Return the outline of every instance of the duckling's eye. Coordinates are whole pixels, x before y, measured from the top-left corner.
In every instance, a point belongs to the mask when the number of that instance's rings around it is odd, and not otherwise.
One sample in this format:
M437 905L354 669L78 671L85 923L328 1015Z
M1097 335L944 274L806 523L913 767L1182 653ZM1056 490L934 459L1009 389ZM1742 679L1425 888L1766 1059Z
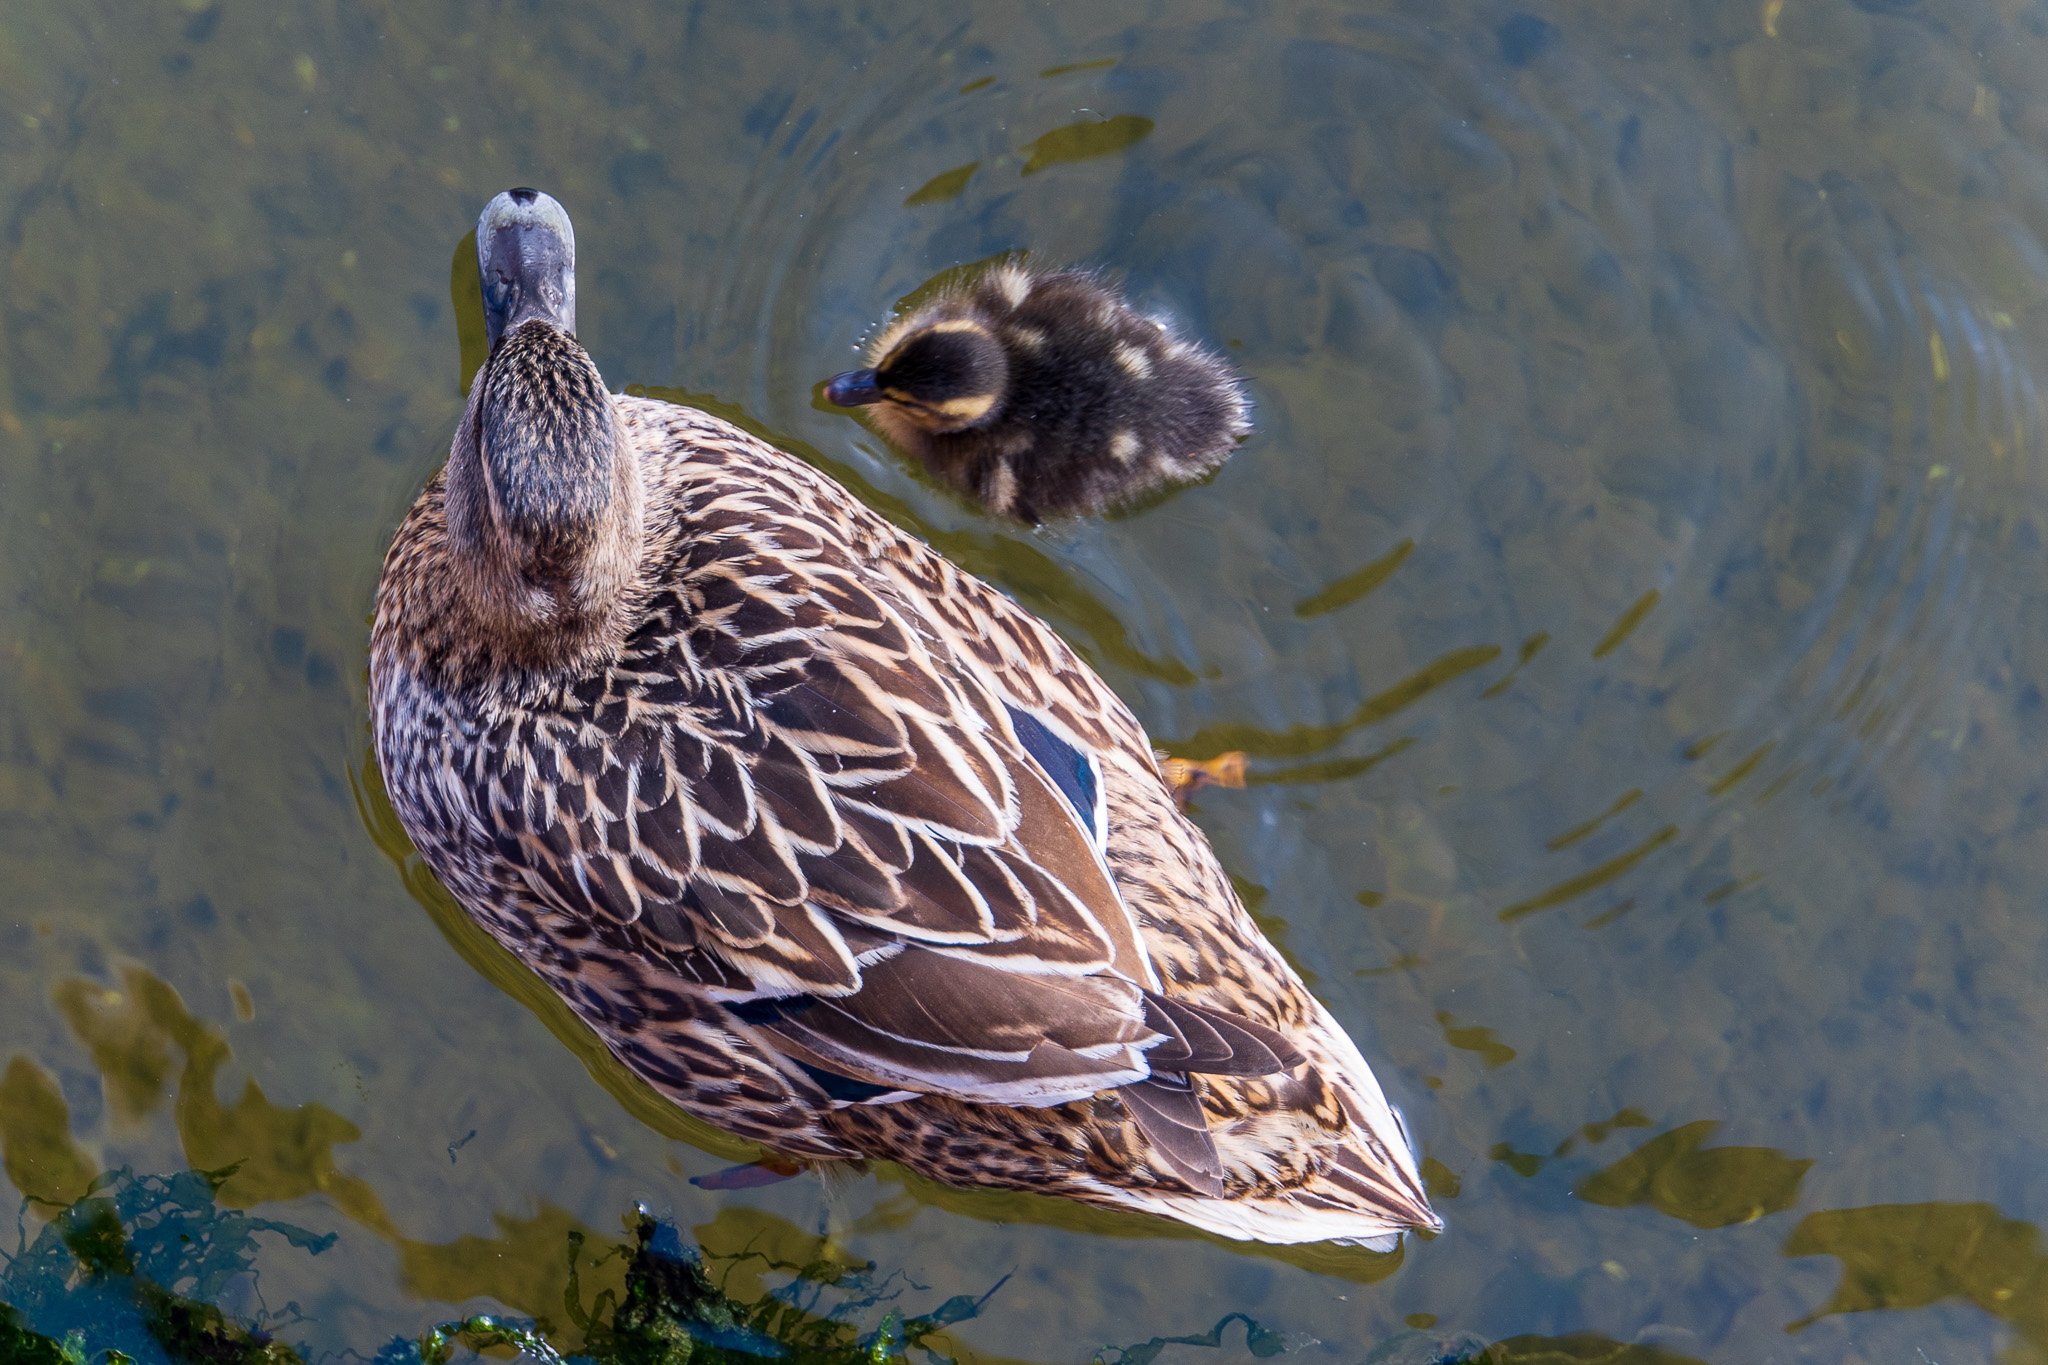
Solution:
M988 415L1000 396L994 393L963 394L940 398L922 398L903 389L885 386L882 391L886 398L901 407L923 416L949 423L972 423Z
M1000 344L980 323L957 319L935 323L905 339L878 365L878 375L886 389L898 389L921 401L935 402L961 395L998 391L1008 368Z

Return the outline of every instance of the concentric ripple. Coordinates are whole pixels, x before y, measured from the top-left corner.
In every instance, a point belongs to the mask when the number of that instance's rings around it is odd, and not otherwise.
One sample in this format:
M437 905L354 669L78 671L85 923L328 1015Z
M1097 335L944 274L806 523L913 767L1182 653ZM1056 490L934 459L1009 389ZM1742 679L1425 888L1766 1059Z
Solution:
M1021 573L1020 589L1114 668L1080 617L1105 604L1132 636L1156 725L1195 748L1248 748L1270 783L1358 775L1363 761L1465 712L1480 730L1521 727L1505 764L1454 761L1460 784L1594 781L1584 813L1639 788L1638 833L1700 828L1737 796L1814 789L1848 800L1898 746L1953 719L1958 669L1986 626L1970 546L2026 464L2040 403L2007 317L1892 222L1850 175L1732 157L1726 129L1735 117L1624 79L1529 15L1458 35L1418 22L1308 10L1289 28L1239 20L1060 35L1074 59L1059 64L977 43L973 29L907 25L860 66L761 100L762 159L680 310L683 387L735 399L770 430L796 437L995 577L1043 554L922 489L880 444L809 397L891 307L946 270L1010 251L1105 264L1238 354L1258 395L1261 435L1217 481L1115 526L1058 533L1062 574ZM1585 870L1532 855L1558 832L1532 820L1524 855L1489 839L1508 907ZM1243 94L1224 110L1207 93L1226 75Z
M2041 158L2000 134L1994 78L1919 18L1872 9L1774 6L1675 36L1598 29L1532 13L1322 7L1042 33L1004 49L964 32L905 29L859 74L789 102L678 350L692 386L728 394L1050 618L1099 664L1178 753L1249 752L1252 792L1203 797L1200 814L1264 922L1386 1067L1439 1170L1505 1247L1554 1235L1550 1163L1613 1206L1712 1207L1715 1229L1794 1207L1815 1152L1869 1165L1907 982L1979 971L1927 942L1928 915L1965 919L2000 864L1991 830L2024 826L2025 761L1997 745L2041 705L2015 658L2041 567L2040 227ZM1259 434L1215 480L1109 523L1028 535L986 525L913 477L861 428L807 400L887 309L945 271L1017 250L1106 265L1239 359L1256 395ZM1611 1172L1680 1166L1701 1200L1637 1199L1573 1162L1631 1125L1749 1129L1716 1148L1653 1139ZM1571 1227L1586 1257L1602 1244L1592 1219Z

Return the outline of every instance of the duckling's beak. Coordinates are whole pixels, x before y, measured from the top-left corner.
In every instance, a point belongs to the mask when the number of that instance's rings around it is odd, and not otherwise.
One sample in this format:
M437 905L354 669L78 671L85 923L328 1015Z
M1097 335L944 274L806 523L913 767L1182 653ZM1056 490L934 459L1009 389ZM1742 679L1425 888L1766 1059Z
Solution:
M825 398L836 406L849 407L872 404L882 400L884 395L877 381L876 370L869 369L843 373L830 380L825 387Z
M544 320L573 336L575 332L574 232L570 219L560 204L550 196L529 188L515 188L496 195L484 209L475 231L488 340L493 351L503 335L530 319Z

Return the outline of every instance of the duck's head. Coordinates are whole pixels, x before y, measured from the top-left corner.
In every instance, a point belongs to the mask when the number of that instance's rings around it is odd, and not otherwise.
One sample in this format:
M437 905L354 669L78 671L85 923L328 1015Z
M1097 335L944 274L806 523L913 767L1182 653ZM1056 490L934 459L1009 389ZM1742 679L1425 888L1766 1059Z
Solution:
M482 622L505 651L537 664L584 650L606 634L637 565L642 536L642 492L637 462L626 449L614 401L575 333L575 254L573 226L559 202L536 190L521 188L498 194L485 208L477 224L477 251L490 355L477 376L448 467L449 525Z
M842 407L880 404L913 429L932 434L957 433L990 423L1001 414L1010 376L1009 359L1002 343L982 320L972 316L953 315L915 322L896 339L873 369L853 371L838 375L826 385L826 399Z
M475 234L488 341L494 351L505 334L529 320L542 320L571 337L575 335L575 247L573 226L565 210L554 198L532 188L515 188L496 195L481 213Z
M471 405L484 467L491 477L492 510L502 521L539 528L577 514L594 491L580 476L615 459L618 434L612 400L594 363L576 338L575 232L566 212L555 199L534 189L518 188L499 193L485 208L476 227L478 261L490 355L480 372Z

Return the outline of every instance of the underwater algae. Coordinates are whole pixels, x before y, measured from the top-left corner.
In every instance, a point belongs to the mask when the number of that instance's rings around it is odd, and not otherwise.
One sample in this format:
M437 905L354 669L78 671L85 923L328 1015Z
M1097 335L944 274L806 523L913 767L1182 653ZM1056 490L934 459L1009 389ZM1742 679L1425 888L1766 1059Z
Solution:
M229 1172L186 1172L169 1176L105 1175L43 1227L35 1239L6 1256L0 1279L0 1357L13 1361L111 1362L162 1359L211 1365L298 1365L303 1356L261 1325L239 1321L215 1305L235 1280L252 1270L259 1234L274 1235L313 1255L324 1251L336 1238L220 1206L215 1196ZM276 1318L287 1323L295 1314L288 1308Z
M599 1289L586 1304L575 1269L584 1236L571 1232L562 1243L571 1271L562 1303L578 1345L558 1347L559 1332L542 1320L477 1312L386 1343L373 1354L376 1365L443 1365L507 1348L540 1365L735 1365L777 1360L796 1365L878 1365L905 1360L953 1365L945 1328L972 1318L1004 1286L1001 1280L980 1296L956 1295L919 1314L900 1309L904 1278L826 1256L797 1264L755 1250L711 1257L642 1207L631 1215L629 1237L603 1254L624 1266L619 1285ZM279 1335L300 1320L294 1303L247 1321L217 1305L237 1280L255 1281L259 1235L317 1256L337 1238L221 1206L217 1196L231 1171L142 1176L122 1171L106 1174L12 1254L0 1253L0 1365L303 1365L309 1354ZM1555 1337L1525 1335L1489 1344L1472 1337L1413 1330L1382 1343L1364 1358L1368 1365L1699 1365L1693 1357L1586 1333ZM1242 1351L1266 1360L1319 1344L1232 1311L1207 1330L1096 1350L1093 1365L1142 1365L1185 1356L1185 1348Z
M258 1236L264 1233L317 1256L337 1238L221 1206L218 1196L232 1170L156 1176L109 1172L11 1255L0 1253L0 1365L127 1365L158 1360L183 1365L301 1365L307 1354L276 1335L298 1319L295 1304L245 1322L216 1305L240 1279L254 1281ZM563 1306L579 1338L572 1357L599 1365L677 1365L766 1360L838 1365L920 1358L945 1362L932 1340L949 1325L972 1317L987 1297L954 1296L925 1313L907 1314L893 1305L903 1290L894 1278L826 1257L799 1265L769 1261L756 1251L713 1262L668 1224L640 1209L629 1240L606 1253L623 1264L622 1285L599 1289L586 1307L574 1269L583 1235L572 1233L559 1244L572 1267ZM396 1339L375 1353L380 1365L444 1365L458 1355L508 1345L541 1362L570 1358L543 1321L483 1313L436 1325L413 1340ZM753 1259L787 1283L743 1300L727 1292L731 1262Z

